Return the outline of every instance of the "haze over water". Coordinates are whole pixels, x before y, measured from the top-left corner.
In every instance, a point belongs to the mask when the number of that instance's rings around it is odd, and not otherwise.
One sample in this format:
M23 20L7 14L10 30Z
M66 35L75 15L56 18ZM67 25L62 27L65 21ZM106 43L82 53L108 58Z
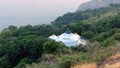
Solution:
M50 24L50 22L55 20L58 16L62 16L64 14L68 12L72 12L76 11L76 10L80 4L84 2L88 1L90 0L1 0L0 3L0 30L8 27L9 25L22 26L30 24L32 25L43 24Z

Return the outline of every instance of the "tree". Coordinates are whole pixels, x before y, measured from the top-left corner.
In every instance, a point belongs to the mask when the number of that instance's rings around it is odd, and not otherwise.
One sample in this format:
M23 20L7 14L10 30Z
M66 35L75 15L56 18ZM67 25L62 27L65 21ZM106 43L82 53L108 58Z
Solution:
M90 39L94 38L92 37L95 36L95 34L94 33L90 31L85 31L87 32L82 33L82 36L85 38Z
M47 41L49 42L45 42L43 46L44 53L57 53L57 50L58 52L61 46L60 43L58 43L54 41Z

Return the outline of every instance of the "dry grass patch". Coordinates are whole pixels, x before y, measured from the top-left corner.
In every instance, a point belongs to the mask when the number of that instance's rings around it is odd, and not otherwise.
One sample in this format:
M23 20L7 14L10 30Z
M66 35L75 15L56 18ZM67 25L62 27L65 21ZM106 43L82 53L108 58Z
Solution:
M102 63L99 67L100 68L120 68L120 53L117 54L107 59L103 62Z
M73 67L70 68L97 68L97 65L94 63L87 64L86 62L86 64L78 65L77 65Z
M109 65L111 64L106 64L104 68L120 68L120 62L113 64Z

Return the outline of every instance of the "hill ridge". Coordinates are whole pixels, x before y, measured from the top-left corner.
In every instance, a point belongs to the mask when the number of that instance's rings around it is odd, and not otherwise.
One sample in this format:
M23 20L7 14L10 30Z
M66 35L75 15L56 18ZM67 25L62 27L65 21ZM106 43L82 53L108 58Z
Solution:
M94 9L104 7L110 6L110 4L120 4L120 0L93 0L86 2L80 5L78 9L76 10L79 11L84 11L90 9Z

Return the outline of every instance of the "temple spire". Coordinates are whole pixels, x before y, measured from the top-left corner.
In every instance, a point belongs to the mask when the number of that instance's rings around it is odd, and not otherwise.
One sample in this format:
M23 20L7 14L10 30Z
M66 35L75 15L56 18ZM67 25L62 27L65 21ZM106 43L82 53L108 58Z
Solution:
M72 33L70 29L67 28L67 32L66 30L65 33L70 34Z

